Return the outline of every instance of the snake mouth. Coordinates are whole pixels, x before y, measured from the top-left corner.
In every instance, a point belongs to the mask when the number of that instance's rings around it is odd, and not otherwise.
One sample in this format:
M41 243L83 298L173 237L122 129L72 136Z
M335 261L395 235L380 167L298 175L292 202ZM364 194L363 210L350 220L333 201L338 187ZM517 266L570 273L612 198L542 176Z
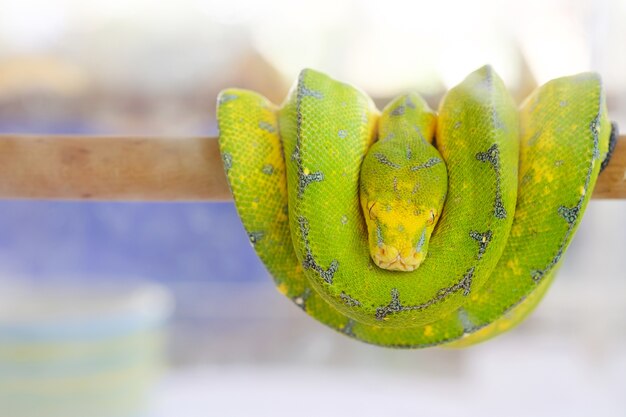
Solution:
M408 272L413 271L419 267L425 258L424 253L416 251L415 248L407 248L400 251L395 247L383 244L384 245L378 246L372 258L378 267L389 270L398 271L404 271Z

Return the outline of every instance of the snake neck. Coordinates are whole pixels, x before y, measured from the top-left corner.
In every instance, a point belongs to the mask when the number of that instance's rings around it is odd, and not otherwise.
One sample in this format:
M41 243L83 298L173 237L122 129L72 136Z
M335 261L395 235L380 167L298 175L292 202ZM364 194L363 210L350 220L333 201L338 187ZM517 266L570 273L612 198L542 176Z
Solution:
M384 109L380 121L382 137L368 151L361 169L360 200L368 231L369 255L379 268L398 271L414 271L426 260L430 238L441 212L447 189L447 173L445 164L439 153L432 145L435 128L435 114L418 94L407 94L396 99Z

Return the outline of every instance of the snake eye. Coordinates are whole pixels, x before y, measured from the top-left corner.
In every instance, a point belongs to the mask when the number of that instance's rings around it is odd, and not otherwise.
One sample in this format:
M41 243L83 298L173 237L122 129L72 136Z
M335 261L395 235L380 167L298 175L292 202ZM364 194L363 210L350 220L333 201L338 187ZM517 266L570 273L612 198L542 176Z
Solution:
M429 225L432 225L434 223L436 215L435 211L431 209L430 211L430 215L428 221L427 221Z
M371 220L375 220L377 216L374 210L374 206L378 203L374 202L368 202L368 210L369 216Z

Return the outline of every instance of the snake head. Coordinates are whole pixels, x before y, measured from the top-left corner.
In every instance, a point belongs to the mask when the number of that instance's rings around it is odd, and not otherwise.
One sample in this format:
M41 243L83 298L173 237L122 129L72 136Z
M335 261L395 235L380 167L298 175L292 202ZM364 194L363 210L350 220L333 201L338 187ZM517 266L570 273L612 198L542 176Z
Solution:
M360 191L360 201L367 227L369 251L371 257L377 266L384 269L399 271L414 271L426 259L430 238L442 211L447 191L447 169L436 149L429 144L413 142L406 138L398 144L391 141L375 143L366 156L361 168ZM405 157L407 143L411 144L416 153L409 158Z
M371 257L377 266L384 269L399 271L413 271L419 267L426 257L430 238L439 217L439 207L428 206L417 209L411 204L385 203L377 201L369 201L364 203L364 212L367 207L365 219L368 229L368 238Z

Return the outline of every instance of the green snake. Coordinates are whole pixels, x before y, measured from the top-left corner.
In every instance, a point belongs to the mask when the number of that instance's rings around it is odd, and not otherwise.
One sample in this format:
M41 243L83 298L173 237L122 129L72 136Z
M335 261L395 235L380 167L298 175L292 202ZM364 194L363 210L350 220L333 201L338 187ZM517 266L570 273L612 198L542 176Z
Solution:
M612 130L599 77L593 72L555 79L536 89L518 108L501 79L490 66L476 70L445 95L435 113L417 93L403 94L379 112L365 92L310 69L303 70L284 103L278 107L256 92L238 89L223 90L218 99L219 145L235 204L253 247L273 277L280 292L315 319L348 336L372 344L391 347L416 348L440 345L463 347L485 340L517 325L534 309L551 283L586 208L603 161L607 159Z

